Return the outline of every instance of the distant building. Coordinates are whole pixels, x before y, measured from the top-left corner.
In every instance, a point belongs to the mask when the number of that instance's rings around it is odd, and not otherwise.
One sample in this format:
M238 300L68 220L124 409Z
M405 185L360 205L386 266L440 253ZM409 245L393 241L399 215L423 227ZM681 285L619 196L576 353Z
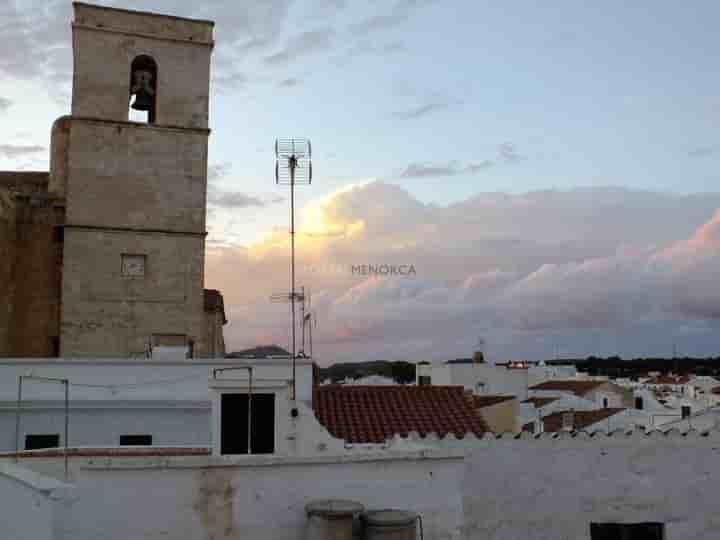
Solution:
M490 396L486 395L480 396L475 395L471 398L475 407L479 411L489 430L495 434L513 433L517 432L519 428L518 423L518 400L513 396Z
M419 363L416 367L416 381L418 385L430 384L435 385L459 385L477 395L511 395L523 399L529 398L528 387L541 382L559 377L564 378L574 377L577 373L573 366L548 366L521 361L498 364L492 364L474 361L470 358L453 360L440 364Z
M567 380L560 379L547 381L534 385L529 388L532 397L552 397L575 396L594 402L600 408L621 408L633 406L632 391L623 388L608 381L584 380Z
M542 432L557 432L565 430L570 431L603 431L608 432L613 430L607 428L611 425L608 419L626 410L621 408L608 408L589 411L580 411L568 410L555 412L542 418ZM604 421L607 425L601 426L596 425ZM527 425L523 427L527 430Z

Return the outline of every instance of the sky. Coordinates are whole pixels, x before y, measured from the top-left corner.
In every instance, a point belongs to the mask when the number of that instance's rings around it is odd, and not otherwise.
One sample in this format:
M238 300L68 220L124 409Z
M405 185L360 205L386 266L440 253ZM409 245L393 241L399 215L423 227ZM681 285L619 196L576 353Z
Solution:
M671 354L720 355L720 302L712 276L720 256L719 177L720 71L712 68L720 42L714 23L720 18L718 2L575 2L398 0L394 1L299 0L227 1L126 1L101 4L216 20L210 118L209 196L206 286L222 289L230 322L224 329L229 350L270 343L288 345L288 307L269 302L269 296L289 288L287 227L289 215L287 189L274 183L273 141L278 137L307 137L313 142L314 184L298 188L298 282L312 291L315 353L320 363L381 359L438 360L470 355L481 338L490 360L559 356ZM0 1L0 169L47 169L50 126L55 117L68 113L71 93L70 1ZM363 264L413 267L409 275L366 275L352 269Z

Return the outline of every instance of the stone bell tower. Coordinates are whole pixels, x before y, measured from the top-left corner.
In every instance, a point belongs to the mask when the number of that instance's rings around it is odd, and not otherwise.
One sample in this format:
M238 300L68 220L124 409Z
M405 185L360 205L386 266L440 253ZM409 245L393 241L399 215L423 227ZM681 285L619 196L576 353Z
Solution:
M205 292L203 287L206 216L209 81L213 34L213 22L74 3L73 39L74 69L71 116L60 118L53 127L49 189L66 199L60 320L60 354L64 357L82 356L115 357L146 354L154 346L187 346L195 357L219 355L215 334L207 328ZM147 116L138 122L131 105Z

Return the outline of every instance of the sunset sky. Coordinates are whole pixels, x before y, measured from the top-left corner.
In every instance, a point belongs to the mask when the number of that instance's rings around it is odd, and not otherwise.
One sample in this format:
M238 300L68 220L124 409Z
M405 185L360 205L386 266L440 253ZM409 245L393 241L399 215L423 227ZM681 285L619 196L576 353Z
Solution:
M720 71L716 70L720 3L713 1L576 2L387 0L129 1L102 4L216 20L216 46L213 57L206 286L223 290L230 322L225 331L230 350L274 342L287 347L288 307L268 302L271 294L288 289L287 190L273 183L275 137L309 137L314 144L314 185L299 188L299 283L311 289L316 315L315 346L319 363L381 359L438 360L470 355L480 337L491 360L598 355L670 355L720 355L720 213L720 134ZM70 1L0 1L0 169L47 169L51 121L69 111L72 62L70 46ZM384 278L352 274L351 266L364 264L414 265L415 275Z

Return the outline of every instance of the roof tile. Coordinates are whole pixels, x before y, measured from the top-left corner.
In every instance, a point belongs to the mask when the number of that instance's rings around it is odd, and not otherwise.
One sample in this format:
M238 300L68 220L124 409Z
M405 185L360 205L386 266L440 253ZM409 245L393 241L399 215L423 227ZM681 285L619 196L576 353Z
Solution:
M460 438L471 432L479 437L488 430L481 415L475 408L473 401L467 398L461 386L397 386L327 385L316 388L314 399L315 413L318 419L334 437L341 438L350 443L381 443L397 434L405 436L413 430L423 437L433 432L442 437L450 433Z

